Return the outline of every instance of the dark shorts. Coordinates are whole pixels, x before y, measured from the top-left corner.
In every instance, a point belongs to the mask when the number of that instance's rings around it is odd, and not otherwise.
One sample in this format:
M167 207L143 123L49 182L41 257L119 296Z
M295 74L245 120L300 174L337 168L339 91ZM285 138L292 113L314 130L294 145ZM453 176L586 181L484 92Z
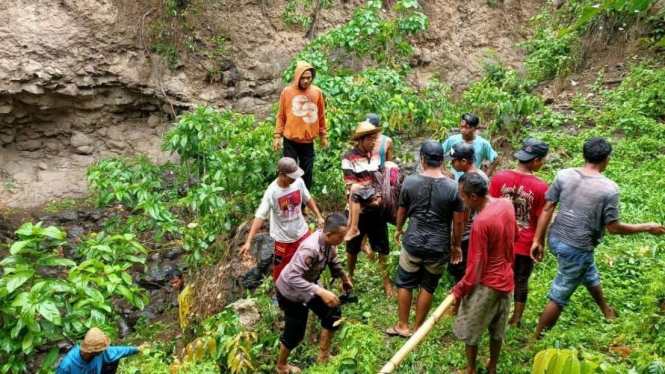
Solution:
M524 303L527 301L528 291L528 282L534 267L534 263L531 257L522 255L515 255L515 260L513 268L514 272L515 291L514 292L514 301Z
M436 260L422 259L411 255L402 247L400 254L398 269L395 282L397 287L411 290L420 287L431 294L435 292L437 286L447 266L447 261L443 259Z
M462 280L465 274L468 254L469 239L461 241L462 259L461 263L455 264L449 264L447 270L449 274L453 277L456 283Z
M287 348L291 350L295 348L304 338L306 331L309 309L320 319L322 327L328 330L334 331L338 330L340 326L334 326L335 322L341 319L342 311L340 306L330 308L319 296L314 296L307 305L289 300L284 297L278 291L277 296L278 304L284 313L285 323L284 329L279 341Z
M358 228L361 233L350 241L346 242L346 252L357 256L361 249L363 238L367 235L370 246L374 252L387 255L390 251L389 236L388 225L383 210L379 209L368 209L359 214Z
M548 297L557 304L562 307L567 306L570 298L580 284L588 288L600 285L600 277L594 262L594 252L580 249L571 246L550 235L548 241L551 252L557 257L557 273L550 290Z

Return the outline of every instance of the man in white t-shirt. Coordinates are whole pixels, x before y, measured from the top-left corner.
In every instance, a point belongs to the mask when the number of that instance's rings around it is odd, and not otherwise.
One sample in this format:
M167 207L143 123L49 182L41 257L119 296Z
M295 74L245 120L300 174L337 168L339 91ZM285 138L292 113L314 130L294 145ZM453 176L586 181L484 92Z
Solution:
M278 278L282 270L290 261L302 241L308 237L310 232L301 210L301 205L306 205L316 216L320 228L324 221L302 178L304 171L299 167L294 159L287 157L282 157L278 163L278 178L270 184L263 197L260 205L256 212L247 240L240 250L241 255L246 255L256 234L266 220L270 218L270 235L275 241L273 264L273 281Z

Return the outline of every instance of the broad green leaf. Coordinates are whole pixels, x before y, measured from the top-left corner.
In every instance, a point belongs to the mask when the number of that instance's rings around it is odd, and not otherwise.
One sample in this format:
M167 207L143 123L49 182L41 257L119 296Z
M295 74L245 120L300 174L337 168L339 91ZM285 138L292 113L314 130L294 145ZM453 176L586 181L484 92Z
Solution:
M32 352L33 348L33 342L34 336L32 332L28 332L25 336L22 342L22 350L25 354L29 354Z
M7 284L7 291L10 293L17 289L33 276L35 271L32 269L26 270L18 272L8 278L10 279Z
M662 38L662 39L655 44L654 43L654 47L665 47L665 37ZM663 9L665 9L664 7Z
M652 0L633 0L629 2L628 1L629 9L626 9L633 12L645 12L654 1Z
M22 253L26 246L32 243L33 241L31 238L30 240L26 240L14 242L10 248L10 253L11 255L15 255L21 253Z
M53 256L54 257L49 257L41 258L36 262L36 266L65 266L69 267L74 266L77 264L75 262L69 259L61 257L57 257Z
M122 282L119 276L115 274L111 273L112 274L108 274L108 280L113 283L120 283Z
M123 280L128 286L132 284L133 282L132 278L128 273L124 272L121 275Z
M53 365L56 361L58 357L59 353L59 351L58 347L53 347L49 352L44 361L42 365L42 372L48 372L52 370Z
M46 301L37 305L37 311L46 319L56 325L61 325L61 318L60 313L58 309L54 303L50 301Z
M116 288L129 303L134 304L134 297L132 292L128 288L123 285L120 285Z
M536 356L534 362L534 366L531 374L545 374L547 368L549 364L553 357L557 354L558 350L554 349L548 349L539 352Z
M26 222L15 232L17 235L24 236L32 236L34 233L33 229L35 226L30 222Z
M0 266L4 266L23 265L30 264L30 260L26 258L18 256L8 256L0 262Z
M575 352L572 352L570 356L566 359L563 365L561 373L574 374L580 374L580 363L577 357L576 356Z
M66 236L66 232L60 230L53 226L51 226L42 230L41 234L48 237L59 240L63 240Z
M580 374L590 374L594 373L595 370L598 365L596 363L585 360L583 360L580 364Z
M624 8L628 0L616 0L615 2L614 0L613 8L617 11L622 11Z

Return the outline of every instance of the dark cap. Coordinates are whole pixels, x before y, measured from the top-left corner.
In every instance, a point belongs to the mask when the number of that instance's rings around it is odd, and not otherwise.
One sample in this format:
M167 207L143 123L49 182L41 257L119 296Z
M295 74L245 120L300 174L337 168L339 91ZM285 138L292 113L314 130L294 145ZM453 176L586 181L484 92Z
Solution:
M479 124L479 119L477 116L470 114L466 113L461 116L461 119L465 121L469 126L473 127L477 127Z
M421 146L420 151L420 155L425 158L432 161L442 161L444 158L444 153L442 145L438 142L433 140L426 140Z
M544 157L548 154L549 146L544 142L540 140L533 138L529 138L523 142L521 150L515 153L514 152L514 157L521 161L530 161L535 158L539 157L540 158Z
M304 172L298 165L294 159L289 157L282 157L278 163L278 171L288 176L289 178L296 179L301 178Z
M374 113L370 113L365 116L365 121L366 121L377 127L379 126L380 122L379 116L378 115Z
M475 158L475 150L473 145L464 143L465 142L461 142L454 145L446 155L446 162L454 159L459 160L465 159L473 161Z

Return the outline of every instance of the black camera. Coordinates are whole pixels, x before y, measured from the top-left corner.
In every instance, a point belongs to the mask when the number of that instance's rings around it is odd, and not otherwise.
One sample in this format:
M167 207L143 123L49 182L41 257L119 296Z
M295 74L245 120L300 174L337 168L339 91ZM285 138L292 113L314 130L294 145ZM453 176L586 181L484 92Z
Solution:
M339 298L341 305L353 303L357 303L359 299L358 300L358 296L353 293L353 291L349 290L339 296Z

